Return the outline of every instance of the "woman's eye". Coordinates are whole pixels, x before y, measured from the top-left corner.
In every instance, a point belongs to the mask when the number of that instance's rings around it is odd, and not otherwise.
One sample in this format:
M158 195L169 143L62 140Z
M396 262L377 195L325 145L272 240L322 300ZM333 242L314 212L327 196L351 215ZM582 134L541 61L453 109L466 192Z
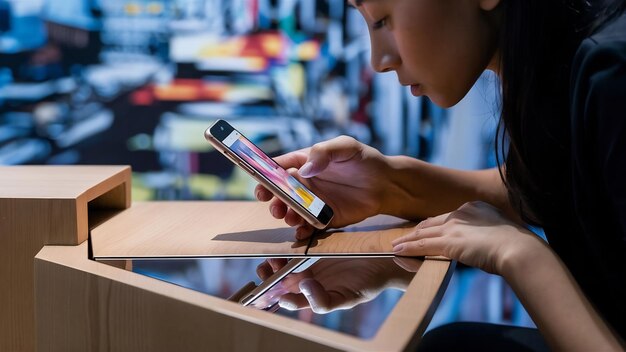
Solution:
M380 20L373 23L372 27L373 29L377 29L381 28L385 26L387 22L387 17L385 17Z

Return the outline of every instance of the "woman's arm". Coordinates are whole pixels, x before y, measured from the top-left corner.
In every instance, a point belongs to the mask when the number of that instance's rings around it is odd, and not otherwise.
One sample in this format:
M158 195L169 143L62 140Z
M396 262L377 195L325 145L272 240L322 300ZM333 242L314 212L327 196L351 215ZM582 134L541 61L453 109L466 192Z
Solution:
M578 351L622 351L619 340L612 332L587 299L565 265L559 258L542 240L525 248L521 246L504 258L502 263L502 275L515 292L553 350Z
M282 155L274 159L282 166L292 171L296 177L329 205L336 212L330 227L341 227L358 222L368 217L379 214L388 214L411 220L416 220L451 211L468 201L480 200L491 204L513 218L513 210L508 206L507 193L497 169L477 171L463 171L440 167L413 158L402 156L386 156L373 148L363 144L350 137L343 136L327 141L318 143L312 147ZM288 225L298 227L296 237L301 240L309 237L313 230L303 219L265 188L259 185L254 193L259 201L270 201L270 212L275 218L284 219Z
M518 216L510 205L506 188L501 178L497 168L482 170L469 171L452 169L438 166L413 158L402 156L387 157L390 168L389 176L391 181L381 207L383 213L407 219L421 219L452 211L469 201L483 201L499 209L510 218L517 220Z
M408 256L429 256L442 255L491 273L502 275L518 296L553 350L592 351L616 351L621 350L619 339L612 332L588 301L566 267L545 242L527 229L504 217L500 211L487 204L479 202L466 203L457 210L424 221L417 225L415 232L393 241L395 255Z

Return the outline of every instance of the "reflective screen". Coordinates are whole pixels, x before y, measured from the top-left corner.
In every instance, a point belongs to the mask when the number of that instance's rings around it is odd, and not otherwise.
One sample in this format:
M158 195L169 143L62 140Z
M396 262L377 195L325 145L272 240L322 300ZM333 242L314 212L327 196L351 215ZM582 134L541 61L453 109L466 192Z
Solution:
M250 309L261 309L339 332L365 339L373 338L403 294L402 285L397 284L403 280L410 281L422 261L414 260L415 270L406 270L406 265L398 266L393 258L352 258L346 259L322 258L303 271L289 274L253 303L249 305ZM114 265L125 268L134 272L221 298L227 299L251 281L258 285L263 281L256 275L256 268L264 259L216 259L204 258L188 260L145 260L121 261ZM351 292L359 293L350 300L332 308L329 312L321 314L314 313L309 307L297 310L288 310L280 307L276 303L282 294L291 293L297 297L299 293L297 282L304 278L312 278L334 296L337 292L346 297L351 297Z

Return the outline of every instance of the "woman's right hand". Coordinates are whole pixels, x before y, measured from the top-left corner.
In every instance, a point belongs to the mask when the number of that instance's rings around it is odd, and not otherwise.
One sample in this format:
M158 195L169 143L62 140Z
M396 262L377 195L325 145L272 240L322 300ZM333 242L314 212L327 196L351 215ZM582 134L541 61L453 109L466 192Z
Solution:
M383 291L388 288L405 289L423 262L413 258L322 258L304 271L290 273L280 281L280 289L275 292L275 296L269 299L273 300L279 297L280 306L289 310L296 310L311 308L315 313L324 314L340 309L348 309L376 298ZM268 277L288 263L286 258L271 258L260 264L257 268L257 275L265 281ZM399 265L397 259L403 259L403 264Z
M312 147L292 152L275 158L276 162L289 171L311 190L328 204L334 211L335 216L328 227L341 227L356 223L381 212L383 197L386 187L385 183L389 178L387 174L390 169L385 156L374 148L361 143L350 137L343 136L316 144ZM290 226L297 226L296 238L300 240L308 238L314 230L312 226L264 187L258 184L255 191L256 198L261 201L270 201L270 212L275 218L282 219Z

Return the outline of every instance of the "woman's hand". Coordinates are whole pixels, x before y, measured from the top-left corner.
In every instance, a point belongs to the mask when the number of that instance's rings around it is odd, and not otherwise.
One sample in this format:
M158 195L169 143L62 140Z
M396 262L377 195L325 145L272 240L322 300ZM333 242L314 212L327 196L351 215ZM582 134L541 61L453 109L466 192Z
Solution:
M528 230L507 219L495 208L482 202L472 202L463 205L456 211L425 220L416 227L415 233L407 235L394 241L394 253L403 256L442 255L463 263L504 277L531 316L552 349L557 350L587 350L618 351L623 350L618 335L613 333L585 296L566 266L544 241Z
M354 139L346 136L342 136L331 140L317 144L310 148L292 152L276 158L276 162L289 171L322 199L333 209L335 214L329 227L340 227L356 223L379 213L388 177L386 173L389 169L385 156L373 148L358 142ZM275 218L282 219L290 226L297 226L296 238L300 240L307 238L312 234L314 228L265 188L259 184L255 191L256 198L261 201L270 201L270 212Z
M515 255L516 251L530 250L545 246L542 240L530 231L504 217L499 210L483 202L471 202L465 204L455 211L422 221L416 227L414 232L392 242L394 253L400 256L429 256L442 255L470 266L479 268L487 272L502 275L505 261Z
M290 292L281 296L279 302L280 306L289 310L295 310L310 308L316 313L326 313L340 309L346 309L371 300L380 294L385 288L404 288L415 274L406 270L397 265L393 258L362 258L340 259L322 258L305 271L290 274L281 281L281 287ZM271 259L258 266L257 273L263 280L285 264L286 259ZM402 263L409 266L416 271L422 262L413 258L414 263Z

